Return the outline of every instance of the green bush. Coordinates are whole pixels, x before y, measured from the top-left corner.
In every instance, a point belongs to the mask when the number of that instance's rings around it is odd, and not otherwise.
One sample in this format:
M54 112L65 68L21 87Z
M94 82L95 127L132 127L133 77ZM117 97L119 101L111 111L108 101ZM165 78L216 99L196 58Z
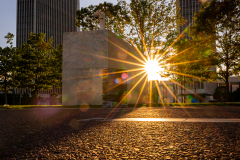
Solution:
M224 86L220 86L216 88L214 94L213 93L213 98L219 100L217 101L221 102L225 101L226 97L225 88Z
M240 102L240 88L237 88L237 90L233 92L232 91L231 97L232 95L232 100L235 102Z

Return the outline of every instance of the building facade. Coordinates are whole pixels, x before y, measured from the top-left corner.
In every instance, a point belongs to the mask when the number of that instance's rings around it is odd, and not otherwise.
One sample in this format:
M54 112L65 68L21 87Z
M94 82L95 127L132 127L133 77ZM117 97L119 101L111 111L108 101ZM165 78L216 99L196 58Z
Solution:
M54 41L52 46L56 47L57 45L62 43L63 35L64 32L73 32L78 30L75 26L75 18L76 12L79 8L79 0L17 0L17 19L16 42L16 46L19 47L27 40L31 32L36 33L46 33L46 41L52 36Z
M208 1L210 2L212 0L178 0L178 5L181 9L180 12L182 16L186 20L188 21L184 24L185 25L180 26L180 33L182 33L188 26L192 26L193 22L193 18L195 13L199 12L200 8L201 8L201 4Z

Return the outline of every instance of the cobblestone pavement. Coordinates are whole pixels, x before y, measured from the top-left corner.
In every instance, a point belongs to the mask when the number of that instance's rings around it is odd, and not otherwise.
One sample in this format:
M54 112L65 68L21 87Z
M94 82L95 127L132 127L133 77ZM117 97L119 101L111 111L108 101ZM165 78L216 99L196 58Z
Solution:
M82 119L93 118L104 118L108 116L111 118L240 118L240 107L189 107L183 108L167 107L165 108L140 108L136 109L130 108L120 108L113 111L112 109L78 109L42 108L14 110L0 110L0 159L83 159L240 159L240 123L219 123L215 122L211 123L190 122L186 123L182 122L160 122L134 121L128 122L106 121L78 121ZM114 112L109 116L110 111Z

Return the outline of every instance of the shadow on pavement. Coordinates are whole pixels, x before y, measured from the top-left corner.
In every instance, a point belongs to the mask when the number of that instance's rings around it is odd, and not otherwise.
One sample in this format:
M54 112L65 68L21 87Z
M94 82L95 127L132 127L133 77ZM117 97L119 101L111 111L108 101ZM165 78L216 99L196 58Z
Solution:
M0 115L5 115L0 117L0 125L1 129L0 134L0 159L7 158L35 158L34 154L35 155L39 154L37 158L41 158L41 154L45 152L44 148L49 148L56 147L56 154L65 148L58 148L58 146L51 146L58 143L59 143L72 135L78 134L86 130L90 127L104 123L106 122L101 121L97 121L91 120L82 122L78 120L84 119L97 118L106 118L113 108L99 108L93 109L81 108L67 109L53 108L49 109L43 108L39 108L35 109L11 110L0 110ZM117 118L123 115L131 112L134 108L116 108L109 118Z
M9 158L14 158L18 159L27 158L45 158L50 151L55 155L70 152L71 146L65 142L71 141L71 137L75 135L88 134L88 130L95 127L109 124L109 122L93 120L85 121L78 121L83 119L100 118L106 118L113 109L111 108L95 108L97 109L79 108L70 109L64 108L38 108L34 109L10 110L0 110L0 152L0 159ZM240 107L207 107L203 108L199 107L187 108L181 108L167 107L165 108L153 108L149 110L151 108L139 108L135 109L131 108L118 108L114 110L109 118L121 118L125 117L130 118L191 118L240 118ZM88 149L83 145L79 147L84 150ZM78 145L77 141L73 144Z

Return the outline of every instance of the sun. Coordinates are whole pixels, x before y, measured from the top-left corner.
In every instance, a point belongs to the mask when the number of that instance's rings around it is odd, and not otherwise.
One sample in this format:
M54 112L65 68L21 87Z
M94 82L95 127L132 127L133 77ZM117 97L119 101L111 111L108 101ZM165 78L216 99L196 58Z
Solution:
M163 69L159 64L158 60L154 59L149 59L145 64L145 71L147 72L148 76L148 81L155 80L161 81L162 80L161 73L165 72L164 71L164 67Z

